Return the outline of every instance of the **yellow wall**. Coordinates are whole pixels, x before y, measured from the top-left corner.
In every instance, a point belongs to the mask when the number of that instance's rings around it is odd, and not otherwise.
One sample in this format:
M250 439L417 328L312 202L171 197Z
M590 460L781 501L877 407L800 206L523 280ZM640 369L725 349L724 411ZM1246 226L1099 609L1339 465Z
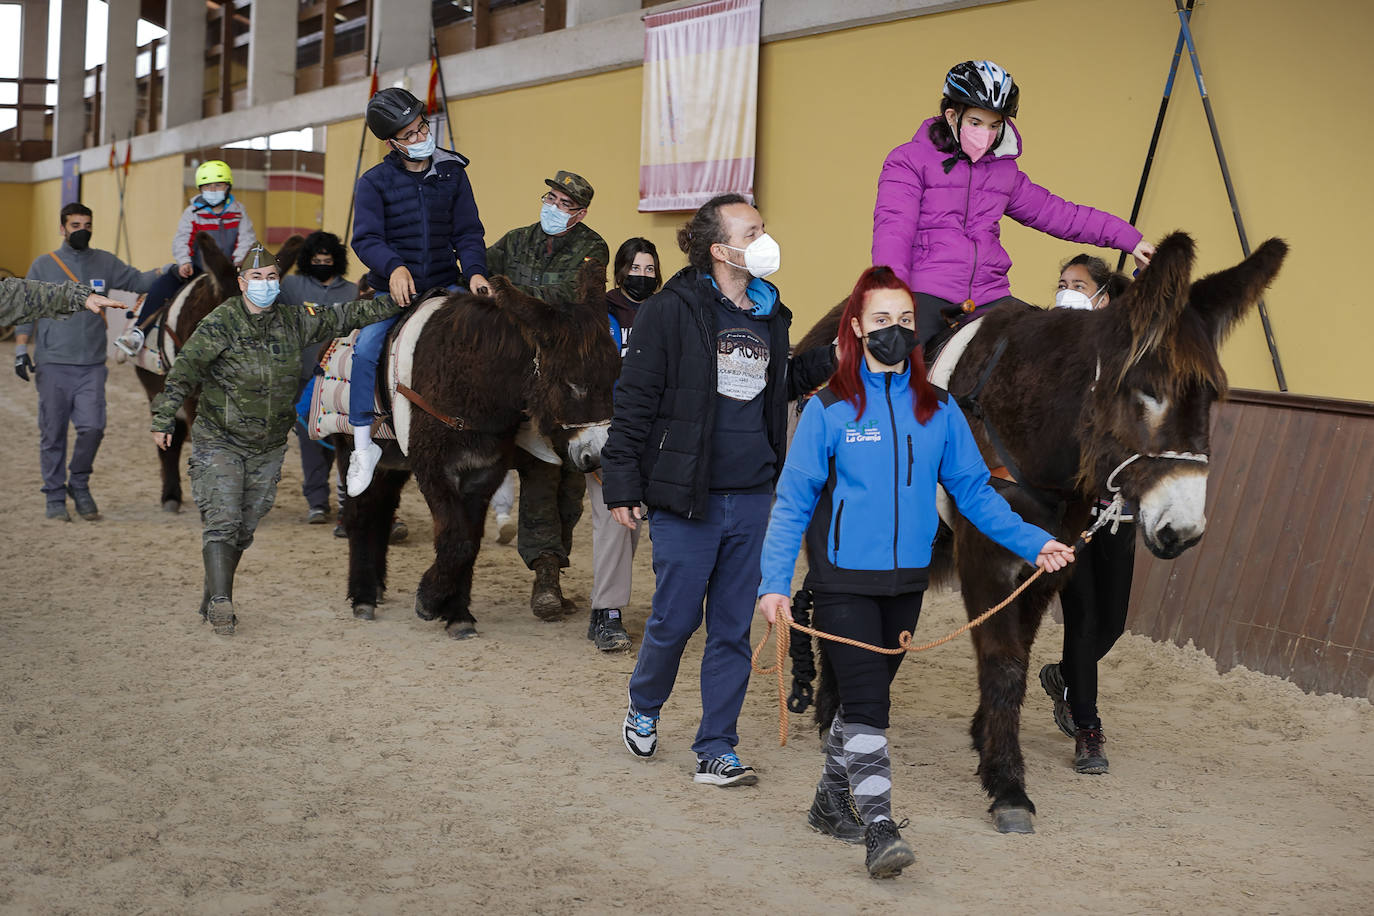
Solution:
M23 276L32 260L30 227L33 193L33 186L28 184L0 183L0 238L0 267L8 270L16 276Z
M135 267L144 271L173 262L172 243L177 224L189 198L183 187L183 158L179 154L131 164L125 196L125 217L129 233L128 262ZM82 202L92 209L94 227L92 245L114 251L118 227L119 205L117 173L108 169L82 175ZM121 241L118 256L126 259L126 249ZM55 226L58 208L53 208L52 219Z
M876 175L887 151L908 139L936 104L944 71L956 60L987 56L1007 66L1022 87L1023 169L1037 182L1070 199L1128 216L1177 33L1177 20L1162 0L1016 0L770 44L761 50L757 194L763 215L782 247L784 268L775 277L796 317L794 339L845 292L868 260ZM1374 185L1360 156L1374 138L1367 118L1322 119L1303 92L1311 60L1341 60L1341 85L1356 87L1374 84L1374 60L1360 42L1374 31L1374 4L1354 0L1298 5L1282 0L1210 0L1194 16L1198 47L1252 244L1281 234L1294 250L1267 300L1291 391L1374 401L1374 374L1365 369L1367 341L1374 339L1374 314L1356 299L1361 286L1349 268L1363 263L1364 215L1374 209ZM453 102L458 149L473 159L470 170L489 240L536 219L543 178L561 167L582 173L597 189L588 220L613 249L626 237L642 234L657 243L667 273L683 264L672 235L685 214L637 214L641 70L633 68ZM1139 223L1152 240L1180 227L1199 239L1200 272L1238 262L1240 249L1197 91L1185 57ZM1004 220L1003 238L1014 260L1012 291L1033 302L1050 302L1059 263L1083 249ZM348 209L362 120L328 126L323 226L342 233ZM1223 353L1234 385L1273 389L1275 381L1257 318L1237 329ZM183 200L160 191L138 196L131 213L162 259ZM57 188L33 191L31 226ZM379 162L384 147L368 138L363 168ZM112 226L97 214L97 245L110 243Z

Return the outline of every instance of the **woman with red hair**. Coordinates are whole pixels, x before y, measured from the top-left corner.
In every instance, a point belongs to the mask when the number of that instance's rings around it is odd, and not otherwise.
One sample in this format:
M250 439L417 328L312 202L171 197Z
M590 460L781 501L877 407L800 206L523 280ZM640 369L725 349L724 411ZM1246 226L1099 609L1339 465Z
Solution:
M888 267L871 267L860 276L841 317L836 372L803 412L784 466L763 547L759 610L771 624L779 613L791 620L789 598L796 559L804 536L810 565L805 585L815 594L814 624L820 630L875 645L897 647L900 632L914 630L927 584L932 542L937 531L936 484L944 486L961 513L983 533L1028 562L1054 572L1072 561L1072 550L1041 529L1025 523L989 485L989 474L965 418L948 394L930 385L916 340L916 305L908 286ZM826 736L824 770L807 820L815 830L867 847L866 868L872 877L894 877L915 860L891 815L891 772L886 734L889 722L890 684L903 658L826 641L823 661L833 675L840 703Z

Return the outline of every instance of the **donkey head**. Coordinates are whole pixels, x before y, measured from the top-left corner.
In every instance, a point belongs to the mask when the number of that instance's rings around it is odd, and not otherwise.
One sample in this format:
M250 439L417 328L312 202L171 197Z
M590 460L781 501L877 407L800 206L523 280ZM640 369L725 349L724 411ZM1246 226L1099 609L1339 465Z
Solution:
M606 440L612 414L612 394L621 363L610 333L605 293L605 266L596 261L585 264L579 275L577 302L550 304L519 292L505 277L494 277L490 283L498 306L515 318L525 339L535 352L535 370L528 379L525 401L534 424L575 467L586 472L599 466L601 449Z
M1190 283L1195 244L1187 234L1175 233L1161 242L1151 263L1129 289L1100 313L1103 326L1096 383L1084 406L1085 434L1080 471L1087 492L1102 492L1110 483L1139 506L1137 522L1147 548L1158 557L1172 559L1196 543L1204 533L1210 407L1226 391L1226 376L1219 359L1218 348L1235 325L1252 309L1279 269L1288 248L1281 240L1270 239L1239 265Z

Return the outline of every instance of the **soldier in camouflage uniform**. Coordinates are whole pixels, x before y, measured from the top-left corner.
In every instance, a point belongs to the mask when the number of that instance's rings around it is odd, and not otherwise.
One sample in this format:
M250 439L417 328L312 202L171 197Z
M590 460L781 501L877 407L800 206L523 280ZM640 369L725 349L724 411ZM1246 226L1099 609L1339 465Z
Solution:
M219 634L233 634L236 621L232 600L232 582L242 552L251 544L257 524L272 505L289 434L296 419L294 406L302 351L309 345L344 335L357 328L394 315L399 309L390 300L356 301L333 306L273 309L279 290L278 268L271 254L260 244L253 245L240 268L239 284L243 295L229 298L200 323L181 351L152 407L152 432L159 449L170 445L176 412L190 392L200 389L189 467L193 495L202 515L205 586L200 612Z
M20 324L44 318L62 318L80 311L83 307L99 314L103 308L127 308L123 303L94 293L90 286L69 283L57 284L21 279L2 279L0 283L0 325Z
M488 273L506 275L521 291L552 304L568 303L574 300L578 275L585 261L609 264L609 248L602 237L583 223L594 192L590 184L577 174L562 170L545 182L549 190L543 195L539 223L510 231L487 250ZM515 463L521 479L517 545L521 557L536 574L530 605L535 615L546 620L577 610L574 604L562 596L558 570L569 565L573 529L581 516L586 477L566 462L560 467L542 461L522 449L516 451Z

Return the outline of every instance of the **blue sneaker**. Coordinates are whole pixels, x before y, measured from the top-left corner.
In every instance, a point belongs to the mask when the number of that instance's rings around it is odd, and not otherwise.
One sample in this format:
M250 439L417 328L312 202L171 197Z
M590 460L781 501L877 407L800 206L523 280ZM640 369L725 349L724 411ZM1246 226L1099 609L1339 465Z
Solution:
M637 713L631 705L627 712L623 729L623 740L628 750L637 757L644 759L654 756L658 744L657 729L658 716L648 716Z
M752 768L741 764L737 755L732 752L710 759L699 760L698 769L694 777L694 782L726 787L741 785L753 785L757 783L757 775Z

